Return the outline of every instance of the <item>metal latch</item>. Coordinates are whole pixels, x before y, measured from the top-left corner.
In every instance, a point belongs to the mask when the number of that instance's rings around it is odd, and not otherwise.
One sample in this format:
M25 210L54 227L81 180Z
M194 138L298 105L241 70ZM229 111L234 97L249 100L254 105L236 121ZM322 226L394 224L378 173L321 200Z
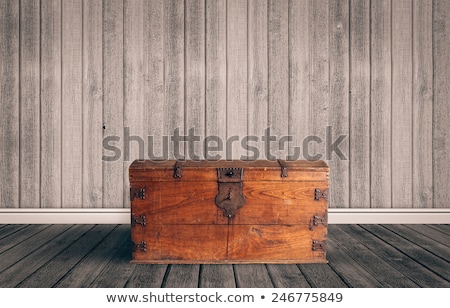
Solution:
M181 178L182 176L180 163L177 160L174 166L174 171L173 178Z
M242 192L242 188L243 168L217 168L218 180L218 193L215 199L215 204L221 209L223 209L224 216L231 218L235 216L235 211L240 208L245 204L245 197Z
M286 166L285 162L283 162L283 161L279 159L277 160L281 168L281 176L280 174L281 178L283 178L288 177L288 173L287 169L288 170Z

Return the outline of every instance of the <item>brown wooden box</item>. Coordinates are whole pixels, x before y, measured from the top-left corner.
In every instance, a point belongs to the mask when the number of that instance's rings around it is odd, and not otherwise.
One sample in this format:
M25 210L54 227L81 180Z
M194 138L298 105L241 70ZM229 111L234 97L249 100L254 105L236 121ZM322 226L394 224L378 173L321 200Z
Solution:
M329 168L324 161L261 161L248 162L244 161L166 161L162 162L144 161L134 161L129 169L131 208L131 235L133 244L132 263L315 263L326 262L327 213L328 205L327 201Z

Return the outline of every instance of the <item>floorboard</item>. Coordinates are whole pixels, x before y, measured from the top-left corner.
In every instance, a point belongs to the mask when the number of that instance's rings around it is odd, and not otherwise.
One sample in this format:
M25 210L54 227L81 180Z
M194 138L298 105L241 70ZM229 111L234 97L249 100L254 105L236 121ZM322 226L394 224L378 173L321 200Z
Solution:
M198 264L194 265L130 264L131 254L130 244L131 232L130 225L11 225L0 225L0 287L43 288L57 287L72 288L86 287L95 288L287 288L344 288L439 287L450 288L450 230L448 225L329 225L327 245L327 264Z

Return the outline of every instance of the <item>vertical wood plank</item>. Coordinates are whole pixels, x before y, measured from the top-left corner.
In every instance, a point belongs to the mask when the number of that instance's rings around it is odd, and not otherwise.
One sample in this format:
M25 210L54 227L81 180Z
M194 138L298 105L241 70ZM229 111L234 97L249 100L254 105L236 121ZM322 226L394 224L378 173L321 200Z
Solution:
M83 190L82 181L83 177L82 172L82 147L83 143L82 114L83 110L82 79L82 4L81 0L74 1L63 1L62 4L62 207L82 207L82 188Z
M124 153L123 172L124 180L124 206L129 208L129 177L128 170L130 163L136 159L144 159L144 101L144 68L143 64L144 40L144 14L144 0L132 1L124 1L124 104Z
M161 159L168 158L168 142L165 146L163 141L164 129L164 123L163 119L164 109L164 21L164 0L149 0L144 3L144 39L143 47L144 49L144 72L145 76L144 85L144 133L150 138L146 138L148 154L148 159Z
M385 0L381 1L373 1L371 5L371 91L370 121L371 127L371 207L376 208L391 207L391 123L392 119L391 110L391 93L392 95L391 83L391 0Z
M249 0L248 5L248 136L257 136L257 140L248 139L250 147L248 147L250 159L267 159L266 152L262 138L268 125L268 31L268 10L267 1ZM284 121L285 124L290 121Z
M0 99L2 106L0 114L0 128L2 132L0 135L0 169L2 173L2 178L0 181L0 208L10 208L19 207L19 160L20 146L19 131L20 127L19 116L19 39L19 0L0 1L0 77Z
M124 128L123 115L124 106L123 99L123 1L119 0L103 0L103 7L103 92L103 133L104 143L106 138L114 138L109 144L117 149L123 149L123 132ZM123 154L122 150L115 154L103 149L104 154L108 159L103 161L103 207L124 207ZM109 160L111 157L116 159Z
M39 1L33 0L21 0L20 18L21 22L20 27L20 207L25 207L40 208L40 198L39 194L40 188L40 8Z
M432 0L426 1L420 1L414 0L413 5L413 52L413 115L413 158L413 202L412 206L422 208L431 208L433 199L432 195L433 187L433 168L432 164L433 150L432 144L433 106L433 61L432 57L433 53L432 30Z
M332 0L330 3L330 44L329 48L330 58L330 99L329 120L332 136L332 142L338 141L341 135L346 137L338 144L338 148L342 153L327 153L327 157L330 167L330 194L329 207L342 208L349 207L349 119L349 82L350 76L349 67L349 0ZM343 154L344 157L337 155L338 154Z
M370 14L369 1L351 1L350 24L350 46L351 52L350 57L351 61L350 82L351 98L350 105L350 207L362 208L366 207L370 207L370 50Z
M62 152L61 141L61 112L62 108L61 101L61 81L61 0L53 0L41 2L41 67L40 71L41 77L41 113L41 157L40 180L41 184L40 195L40 199L41 207L57 208L61 207L61 156Z
M186 0L185 15L185 57L186 61L185 66L185 98L186 102L185 117L185 132L189 134L189 141L187 144L187 150L186 154L190 160L195 160L204 159L202 142L205 137L205 0Z
M310 55L311 51L310 44L310 9L311 1L299 1L291 0L289 4L289 72L290 76L289 85L290 90L289 117L289 135L293 135L293 140L289 150L292 159L304 158L301 152L303 148L302 140L311 134L310 115Z
M412 0L402 0L400 1L392 1L392 116L392 206L397 208L408 207L412 207L412 72Z
M434 93L433 118L433 206L437 208L445 208L450 207L450 193L448 187L450 180L450 169L448 165L450 160L450 106L448 102L450 95L449 75L450 69L450 2L443 0L436 0L433 4L433 36L434 40L433 44L434 72Z
M169 158L181 159L185 159L185 142L180 142L181 136L185 134L184 128L185 108L184 99L185 101L184 80L184 40L184 1L180 0L169 0L164 2L164 29L165 83L165 97L163 121L164 121L164 134L168 136L174 136L173 142L169 142ZM178 136L175 135L178 130Z
M102 84L102 0L97 0L91 1L83 0L83 108L83 207L102 208L102 187L103 183L102 168L102 144L103 132L102 127L103 123Z
M268 98L268 125L271 129L271 135L275 135L279 141L279 139L289 134L289 50L288 38L289 32L288 30L289 0L269 0L268 7ZM281 141L271 143L270 152L267 158L272 159L279 158L286 159L288 152L288 143Z
M227 1L227 8L226 12L227 16L227 113L226 111L227 122L227 146L226 144L227 159L239 159L243 156L247 156L247 150L241 146L240 142L231 142L234 140L241 140L248 134L247 125L247 65L247 0L237 0L235 1Z
M227 101L227 43L226 32L227 28L226 13L226 0L207 0L206 7L206 92L205 96L206 102L206 122L205 124L206 128L207 144L205 144L205 159L224 159L223 154L224 144L227 134L226 129L227 117L226 119ZM218 138L222 143L222 149L220 151ZM218 152L212 150L218 148Z
M309 149L303 149L305 153L309 152L306 159L311 160L324 159L325 149L326 126L328 125L330 100L329 95L330 84L329 83L329 0L322 0L320 1L311 1L310 12L310 23L311 27L310 44L311 51L310 58L311 63L310 70L310 114L311 132L313 136L319 137L322 141L314 142L309 143Z

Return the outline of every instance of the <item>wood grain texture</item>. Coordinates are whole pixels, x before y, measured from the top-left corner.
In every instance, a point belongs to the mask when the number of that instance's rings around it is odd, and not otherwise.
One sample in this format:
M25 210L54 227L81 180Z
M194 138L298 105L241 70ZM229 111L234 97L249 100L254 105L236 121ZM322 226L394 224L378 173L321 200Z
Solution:
M2 110L0 113L0 128L3 133L0 136L0 169L3 176L0 182L0 208L15 208L19 207L19 203L20 179L19 174L20 163L19 159L20 155L20 139L19 135L20 129L20 79L19 70L20 66L19 41L19 0L0 1L0 73L2 77L0 80L0 100L2 103Z
M144 29L143 25L144 15L144 1L141 0L137 1L124 1L124 73L123 77L124 87L124 115L123 120L124 126L123 181L124 185L123 189L124 193L124 207L129 207L129 182L128 169L132 161L137 159L142 160L145 158L145 152L144 117L145 113L144 96L144 40Z
M21 1L20 20L21 20L20 29L20 131L20 202L19 206L29 208L40 208L40 96L40 5L39 1L33 0Z
M309 142L307 149L303 143L305 160L313 160L324 159L325 147L323 140L326 140L326 129L329 119L330 96L329 69L329 0L320 0L318 1L311 1L309 14L310 28L311 33L309 38L311 51L310 56L310 108L309 119L311 127L310 132L312 136L316 136L322 140Z
M272 282L275 288L306 288L310 287L308 283L303 275L297 266L293 264L267 264L266 267Z
M125 202L123 161L124 157L124 148L123 144L124 140L124 93L123 70L124 59L123 51L124 47L123 36L123 1L117 0L111 1L103 1L103 22L102 26L103 32L103 102L103 138L114 138L110 143L121 150L113 161L103 160L102 164L103 176L103 207L115 208L116 207L120 208L124 206ZM113 153L104 148L103 155L107 157L113 156Z
M289 135L293 136L292 143L289 148L289 153L295 160L295 156L299 156L300 158L305 159L302 152L304 138L311 134L311 127L309 118L311 113L310 98L310 56L311 52L310 39L310 7L311 1L295 1L291 0L289 3L289 96L290 100L289 105Z
M332 286L342 288L346 288L347 286L343 280L337 275L333 269L326 264L299 264L298 266L302 273L306 278L308 282L312 288L326 288Z
M273 286L272 282L268 273L266 266L263 264L256 264L252 265L246 264L241 264L237 265L233 265L234 270L235 274L236 283L236 287L241 288L272 288Z
M328 236L345 251L352 254L352 258L366 270L385 287L417 287L418 285L412 281L398 269L393 268L390 264L389 260L386 260L375 253L374 250L368 248L359 241L359 237L347 231L347 226L340 226L336 225L330 227ZM388 276L384 275L387 271L391 274Z
M102 240L100 244L90 251L89 255L81 260L78 264L82 266L74 268L53 286L60 288L75 287L79 288L83 287L87 287L95 280L105 267L115 252L121 248L118 248L129 243L129 226L124 225L117 226Z
M27 225L23 227L25 228L21 228L15 232L12 233L7 236L3 236L0 240L0 253L7 251L11 248L15 246L15 243L24 241L31 237L35 234L40 232L45 229L48 228L48 225Z
M391 33L391 0L384 1L375 1L371 3L371 68L370 121L371 125L370 142L371 149L370 154L370 181L371 197L370 204L372 208L387 208L391 207L392 197L392 147L391 130L393 114L391 114L392 99L392 73L391 62L392 58Z
M369 1L356 1L351 3L350 8L350 57L351 61L350 80L350 157L350 207L362 208L370 206L370 97L370 13Z
M198 287L200 265L190 264L179 264L177 265L172 265L164 283L162 287L167 288L194 288Z
M130 288L160 288L168 267L170 265L154 264L136 264L131 274L125 287Z
M329 50L330 76L334 76L330 80L330 98L329 121L333 143L341 135L345 137L338 147L342 152L345 157L341 157L332 153L326 157L330 166L330 199L329 203L331 208L344 208L349 206L349 125L349 84L350 80L349 43L349 1L334 0L330 2L330 29Z
M231 142L241 140L244 136L248 135L248 115L247 104L248 98L247 85L248 73L247 48L248 44L247 29L247 1L241 0L235 1L227 1L227 7L226 11L227 19L227 34L226 38L227 58L227 107L226 111L227 127L227 143L225 147L227 159L240 159L241 156L247 156L247 149L243 148L239 142Z
M288 29L289 23L289 0L268 0L268 44L268 126L271 130L271 135L275 135L277 140L288 135L289 131L289 46L288 41L289 33ZM266 153L269 159L277 158L286 160L288 155L288 142L273 142L269 148L270 152Z
M202 142L205 138L205 108L206 104L205 97L205 79L206 75L205 66L205 50L206 46L205 29L206 23L205 19L206 9L204 0L187 0L185 4L185 95L185 132L194 137L189 137L190 142L187 143L187 155L189 159L194 160L204 159L204 151Z
M204 288L235 288L236 284L235 279L233 267L231 264L202 264L200 270L199 287Z
M96 226L90 226L89 230L85 233L77 240L73 240L71 244L58 254L22 281L17 287L28 288L38 285L43 288L52 288L59 280L63 278L65 274L79 263L96 245L100 243L115 226L113 225L98 225Z
M206 68L206 92L205 97L206 101L205 120L205 133L208 138L207 144L205 144L205 159L216 159L219 154L223 159L223 152L220 154L213 150L223 151L224 147L223 143L227 137L227 75L227 18L226 14L227 0L206 0L206 50L205 54ZM222 149L220 150L220 143L219 138L222 142Z
M185 23L184 14L185 12L184 1L179 0L164 1L164 61L165 81L163 117L164 125L164 135L169 136L174 136L177 130L179 136L184 136L186 132L184 130L185 123L184 118L186 114L185 107L185 81L184 77L185 71L185 54L184 50L185 34ZM183 159L185 156L185 142L169 142L169 159Z
M68 2L62 2L62 129L62 207L70 207L74 208L83 206L83 95L82 46L83 36L83 21L82 0Z
M413 120L413 197L412 195L413 202L412 206L416 208L433 208L433 145L432 137L433 115L433 58L432 1L414 1L413 4L413 61Z
M164 97L165 82L164 65L164 0L151 0L144 2L143 13L145 17L143 21L144 33L143 42L144 88L142 89L144 97L144 125L143 132L145 135L144 141L147 142L147 147L144 151L147 155L147 159L163 159L168 156L168 137L166 137L167 143L163 143L164 129Z
M412 1L410 0L392 1L392 110L391 112L393 116L392 121L392 206L397 208L406 207L411 207L412 203L412 158L413 148L412 137L413 133L412 110L412 101L413 97L412 80Z
M2 272L3 277L0 283L1 288L7 287L12 288L17 286L21 282L65 249L85 233L91 226L85 225L77 225L75 226L62 226L66 228L60 230L55 230L55 237L35 250L31 253Z
M449 54L450 50L450 25L449 21L450 11L450 3L446 1L434 1L433 6L433 29L434 47L433 51L434 67L434 80L433 84L434 88L433 123L433 206L437 208L446 208L450 207L450 193L447 188L450 181L450 170L448 163L450 156L450 120L449 122L450 107L448 103L448 98L450 94L450 87L448 83L448 73L450 70L450 58Z
M84 0L83 5L83 201L83 207L96 208L101 208L103 203L103 196L102 192L103 186L102 160L101 159L103 151L102 145L103 133L103 76L102 72L103 68L102 45L102 0L88 1Z
M432 273L428 270L415 265L415 261L398 251L397 246L397 240L385 242L381 239L376 237L378 231L372 234L367 233L366 226L363 225L364 229L359 226L345 226L343 229L353 234L355 238L359 240L367 247L371 250L376 251L378 255L389 263L397 270L401 272L420 286L428 285L432 285L436 286L445 284L441 278Z
M62 166L61 158L62 152L61 135L62 119L62 84L61 75L62 71L61 60L62 55L61 44L62 35L61 12L62 7L60 1L45 1L41 3L41 37L40 88L41 108L40 112L41 118L41 144L40 155L41 159L40 166L40 201L41 207L57 208L61 208L62 194L61 196Z
M267 148L264 147L264 143L262 137L268 127L268 65L268 5L266 1L250 0L248 3L248 135L257 137L258 138L248 137L248 147L247 147L249 159L267 159Z

